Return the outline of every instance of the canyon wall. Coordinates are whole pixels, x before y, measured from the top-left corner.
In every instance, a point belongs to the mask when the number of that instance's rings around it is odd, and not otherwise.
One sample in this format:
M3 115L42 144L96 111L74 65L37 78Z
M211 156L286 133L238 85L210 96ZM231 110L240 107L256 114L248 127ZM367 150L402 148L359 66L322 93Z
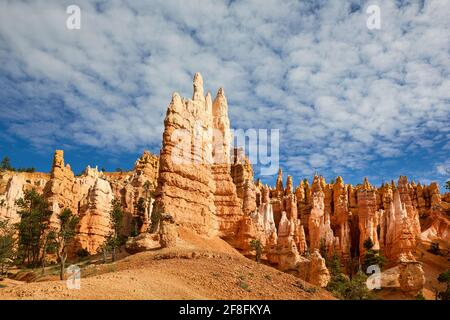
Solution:
M8 171L0 172L0 218L6 218L13 222L21 221L17 212L21 210L16 204L16 200L24 197L24 191L34 189L45 196L52 211L51 223L54 227L58 227L58 214L66 207L81 218L73 246L70 250L73 254L80 249L86 249L89 253L94 254L110 233L110 212L112 199L120 199L124 213L123 234L127 235L131 232L133 217L137 216L136 205L140 198L144 199L145 212L142 232L149 224L151 208L153 201L151 196L156 187L156 179L158 170L159 158L146 151L136 162L134 169L128 172L118 172L112 173L102 172L88 166L81 175L75 176L69 165L64 163L64 154L63 150L57 150L54 155L52 167L49 174L41 173L21 173Z

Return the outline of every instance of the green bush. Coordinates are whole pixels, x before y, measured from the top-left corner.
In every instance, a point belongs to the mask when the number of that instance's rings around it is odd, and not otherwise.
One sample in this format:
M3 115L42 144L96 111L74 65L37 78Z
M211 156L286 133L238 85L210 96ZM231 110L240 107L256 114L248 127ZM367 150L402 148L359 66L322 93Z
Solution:
M427 251L435 255L441 255L441 253L439 243L435 242L434 242L432 243L431 243L430 247Z
M440 300L450 300L450 269L449 269L440 274L437 279L440 283L445 284L446 286L445 290L437 293L437 298Z
M257 262L259 263L260 261L263 250L263 247L261 241L257 239L254 239L250 241L250 245L251 247L255 252L255 257Z
M82 259L87 257L89 256L89 252L86 249L82 248L78 250L77 250L76 254L78 258Z

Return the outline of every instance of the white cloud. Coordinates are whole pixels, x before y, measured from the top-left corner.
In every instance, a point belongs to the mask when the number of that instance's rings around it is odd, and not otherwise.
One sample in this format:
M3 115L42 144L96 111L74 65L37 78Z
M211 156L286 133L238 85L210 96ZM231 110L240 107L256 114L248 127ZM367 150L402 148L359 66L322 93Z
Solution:
M65 6L59 1L4 1L0 3L1 121L12 135L25 139L36 145L65 141L75 144L128 151L151 145L157 152L163 129L162 121L173 90L190 97L192 74L202 71L206 88L214 94L219 86L224 86L229 101L231 122L234 128L280 128L284 163L291 172L308 174L318 167L334 172L344 172L363 168L380 159L404 156L406 152L428 152L449 138L436 140L429 136L449 133L450 65L450 3L438 0L425 1L423 8L417 3L398 8L393 0L376 1L381 7L382 29L370 31L366 27L365 1L360 10L350 14L350 1L263 1L232 2L228 1L168 1L101 1L99 13L92 1L77 1L82 11L82 27L79 32L65 29Z

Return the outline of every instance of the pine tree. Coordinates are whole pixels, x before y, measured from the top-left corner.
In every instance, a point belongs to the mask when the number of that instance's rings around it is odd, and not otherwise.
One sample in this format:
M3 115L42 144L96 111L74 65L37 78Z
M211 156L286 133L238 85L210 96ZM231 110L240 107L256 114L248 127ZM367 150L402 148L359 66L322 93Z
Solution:
M65 263L67 259L67 247L71 240L75 237L76 233L76 228L78 224L80 219L76 216L72 214L71 210L66 208L58 216L60 226L59 230L54 231L54 239L56 246L56 252L58 259L60 262L60 279L64 280Z
M145 199L141 196L135 205L136 209L136 213L134 217L133 216L132 227L132 232L131 236L133 236L133 237L138 235L144 223L146 210L146 206Z
M386 258L380 254L379 250L374 250L373 248L374 244L370 238L369 238L364 241L364 247L366 251L363 257L363 262L362 266L364 271L366 271L369 267L370 266L375 265L379 266L380 269L382 269L386 262Z
M25 191L24 197L17 200L16 203L19 208L18 214L20 215L21 219L17 226L19 233L19 253L22 259L22 264L26 263L34 268L45 259L46 251L46 245L48 242L48 229L52 213L49 209L49 205L45 198L34 189Z
M348 283L344 293L344 299L349 300L369 300L373 299L373 296L366 284L367 276L360 269L352 278Z
M444 272L443 272L438 276L437 280L441 283L445 284L446 286L445 290L437 293L437 298L441 300L450 300L450 269L449 269Z
M121 204L119 200L113 198L112 204L112 208L110 212L111 223L112 231L108 239L108 244L111 248L112 252L112 261L114 262L116 258L116 248L120 247L121 243L120 236L123 224L123 213Z
M13 168L12 168L9 157L5 156L0 164L0 170L5 171L12 171Z
M341 271L341 263L338 256L335 252L332 259L329 264L329 268L331 276L330 281L327 286L327 290L331 292L338 298L343 299L348 286L349 280Z
M12 264L16 256L16 245L15 230L14 226L7 221L0 220L0 277L3 275L8 273L8 269Z
M258 263L260 262L261 256L263 251L263 247L261 241L258 239L254 239L250 241L250 245L255 252L255 258Z

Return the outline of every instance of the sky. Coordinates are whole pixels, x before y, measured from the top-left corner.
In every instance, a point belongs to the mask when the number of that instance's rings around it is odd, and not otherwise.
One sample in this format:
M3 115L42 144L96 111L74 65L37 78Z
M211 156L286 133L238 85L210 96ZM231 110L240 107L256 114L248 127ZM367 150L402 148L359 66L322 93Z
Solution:
M405 175L417 182L428 183L436 180L441 186L450 176L450 0L394 1L389 0L305 1L211 1L207 0L177 1L81 1L37 1L2 0L0 4L0 157L9 156L15 167L35 167L40 171L50 171L53 150L64 149L66 161L77 174L88 165L103 167L109 171L119 168L129 169L145 148L158 155L161 145L164 116L174 90L186 97L192 97L192 78L195 72L202 72L206 90L215 95L219 86L224 88L228 101L231 126L237 129L280 129L280 164L285 174L293 175L295 184L317 172L329 180L341 175L345 182L358 184L367 176L374 185ZM81 8L81 29L68 30L66 7L73 3ZM369 29L366 24L371 15L365 11L371 4L380 7L380 29ZM263 182L274 184L277 175L261 176Z

